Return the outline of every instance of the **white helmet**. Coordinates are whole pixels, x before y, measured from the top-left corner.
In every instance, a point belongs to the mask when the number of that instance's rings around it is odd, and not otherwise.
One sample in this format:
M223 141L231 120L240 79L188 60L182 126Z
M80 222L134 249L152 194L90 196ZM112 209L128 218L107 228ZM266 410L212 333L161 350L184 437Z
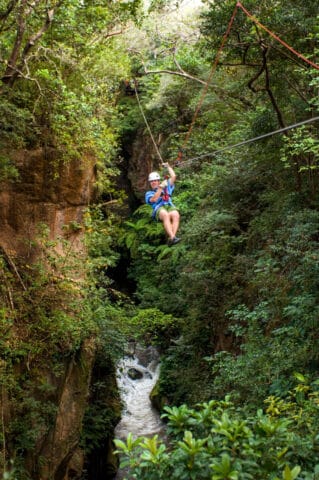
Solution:
M158 172L154 171L155 172L151 172L149 175L148 180L150 182L156 180L160 180L160 176Z

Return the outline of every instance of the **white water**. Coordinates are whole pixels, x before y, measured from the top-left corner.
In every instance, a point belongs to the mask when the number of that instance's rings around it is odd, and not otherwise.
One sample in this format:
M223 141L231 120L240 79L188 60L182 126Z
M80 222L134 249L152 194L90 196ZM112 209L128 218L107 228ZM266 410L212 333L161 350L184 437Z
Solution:
M140 355L145 357L139 361L138 355L126 356L120 361L117 368L117 381L124 407L122 413L122 418L115 430L115 437L125 441L130 432L134 438L141 436L152 436L156 434L160 434L164 432L164 426L157 411L152 406L150 399L150 394L158 378L160 367L158 353L155 351L148 355ZM132 368L138 371L141 375L141 379L131 379L128 373ZM119 471L115 480L123 479L126 472Z

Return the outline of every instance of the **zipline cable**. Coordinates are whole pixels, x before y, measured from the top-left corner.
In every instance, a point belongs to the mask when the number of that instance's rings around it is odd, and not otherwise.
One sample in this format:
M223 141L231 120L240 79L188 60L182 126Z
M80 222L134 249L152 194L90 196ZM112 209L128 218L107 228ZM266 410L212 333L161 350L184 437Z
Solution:
M231 145L224 147L213 152L208 153L197 156L187 160L183 162L177 162L175 165L180 167L193 162L194 161L199 160L206 157L211 157L216 155L222 152L247 144L251 143L270 136L287 131L312 122L319 121L319 116L318 116L294 124L259 136Z
M164 162L161 155L156 143L149 125L146 117L143 110L139 97L137 89L136 80L135 78L134 81L134 88L137 101L143 118L153 143L154 147L159 158L162 164L164 163Z

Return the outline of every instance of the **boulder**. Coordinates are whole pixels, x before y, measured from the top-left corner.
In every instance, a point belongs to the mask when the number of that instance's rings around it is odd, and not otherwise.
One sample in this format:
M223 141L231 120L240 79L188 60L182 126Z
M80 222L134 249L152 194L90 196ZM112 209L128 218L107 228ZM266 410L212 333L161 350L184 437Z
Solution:
M136 368L132 367L128 369L127 374L132 380L138 380L142 378L143 378L143 372Z

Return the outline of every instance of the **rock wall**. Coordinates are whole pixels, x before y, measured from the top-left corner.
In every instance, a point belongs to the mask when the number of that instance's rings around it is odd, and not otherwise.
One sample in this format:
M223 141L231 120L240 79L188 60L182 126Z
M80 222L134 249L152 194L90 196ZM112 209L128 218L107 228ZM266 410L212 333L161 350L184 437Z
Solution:
M94 182L95 178L94 159L86 158L81 161L76 160L66 163L60 162L54 150L41 149L33 151L20 151L15 154L15 163L19 171L19 177L18 181L2 184L0 190L0 245L14 255L19 255L28 260L33 253L31 245L36 235L39 224L46 224L49 228L50 238L55 239L60 236L65 237L67 233L64 227L72 222L81 223L83 208L88 205L94 194ZM73 249L82 249L80 232L74 232Z
M26 468L33 480L68 480L79 477L82 472L84 461L83 453L79 447L79 441L82 428L82 423L87 401L95 355L95 339L87 339L83 344L80 350L70 361L65 363L65 372L57 387L58 392L57 411L54 424L48 434L44 436L38 444L35 452L26 454Z
M138 132L135 139L125 145L127 149L124 153L124 157L127 158L126 178L130 181L131 188L137 198L142 202L144 202L144 195L149 186L147 179L150 171L156 170L160 170L160 161L157 156L152 142L148 133ZM157 145L160 145L160 139L156 139Z
M67 228L70 224L75 225L82 224L83 209L93 200L95 174L94 159L88 157L82 160L65 163L58 160L55 150L39 149L34 151L20 151L15 154L15 163L20 173L18 181L3 183L0 187L0 248L12 265L30 263L37 260L38 250L34 241L38 233L38 227L42 224L47 225L50 239L55 240L59 237L72 240L72 251L84 253L81 228ZM95 359L95 339L87 338L77 352L71 357L67 355L62 366L64 371L57 376L51 371L50 365L43 364L36 372L34 382L39 378L45 378L52 388L52 400L56 407L56 414L51 428L40 434L33 450L24 452L25 467L33 480L68 480L80 478L84 461L82 451L78 448L84 412L87 404L92 371ZM13 406L14 401L3 387L0 403L4 423L8 424L15 419L16 410ZM20 360L19 370L28 369L28 359ZM6 445L10 457L10 445Z

